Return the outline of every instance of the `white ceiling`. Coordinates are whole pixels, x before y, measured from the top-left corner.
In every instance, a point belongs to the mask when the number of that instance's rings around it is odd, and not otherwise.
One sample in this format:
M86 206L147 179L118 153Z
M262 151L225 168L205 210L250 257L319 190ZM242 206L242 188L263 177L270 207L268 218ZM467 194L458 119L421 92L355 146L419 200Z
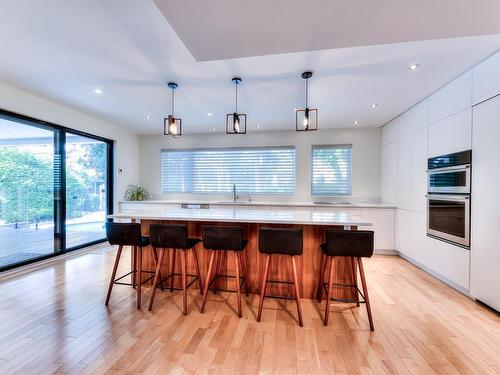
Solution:
M355 1L337 0L314 1L308 0L215 0L210 1L188 0L177 1L169 0L154 0L157 5L189 50L198 61L214 60L349 47L493 34L500 34L500 0L423 0L413 1L391 0L359 0Z
M500 35L480 36L301 52L283 54L272 33L262 49L241 50L243 54L275 53L271 55L200 62L195 59L152 0L96 0L76 1L54 0L20 0L0 3L0 42L3 52L0 61L0 80L40 94L109 120L142 134L162 134L162 118L170 111L170 94L165 83L171 80L180 83L176 95L176 112L183 118L183 130L187 133L207 133L214 127L221 133L224 128L225 114L233 111L234 93L230 80L235 74L242 77L239 110L248 114L249 131L295 129L293 107L303 107L303 82L299 73L310 69L315 73L310 83L310 104L319 109L320 128L352 127L355 119L364 127L382 125L461 73L500 48ZM193 20L201 17L205 9L201 6L190 9ZM319 46L313 40L309 46L302 40L300 50L313 50ZM245 24L252 24L259 15L245 12ZM480 17L468 9L457 6L463 16ZM413 72L407 71L408 63L420 63L422 68ZM210 3L216 8L229 1L200 1L199 4ZM490 33L489 12L480 13ZM213 34L207 33L206 44L214 48ZM184 3L193 5L191 1L169 1L182 9ZM229 46L219 52L234 56L235 50ZM103 90L103 95L94 95L93 90L98 87ZM352 30L346 30L346 40L354 35ZM293 46L292 34L284 47ZM352 21L351 28L359 28L360 23ZM215 43L229 43L231 36ZM376 109L369 108L373 102L380 104ZM463 27L463 33L473 32L467 27ZM193 21L190 26L196 30L198 25ZM285 14L290 8L284 7L280 10ZM442 25L443 36L448 26ZM324 5L329 1L313 1ZM483 33L475 27L474 33ZM207 118L208 111L215 115ZM282 36L276 40L288 40Z

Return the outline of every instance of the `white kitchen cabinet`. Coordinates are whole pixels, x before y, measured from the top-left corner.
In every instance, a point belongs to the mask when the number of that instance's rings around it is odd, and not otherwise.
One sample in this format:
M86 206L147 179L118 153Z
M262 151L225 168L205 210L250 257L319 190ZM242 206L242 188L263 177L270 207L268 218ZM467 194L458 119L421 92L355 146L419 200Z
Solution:
M467 72L445 86L429 97L429 122L430 124L448 117L465 109L471 107L472 103L472 71Z
M398 209L397 212L397 217L396 230L398 234L398 246L397 250L410 259L422 265L426 265L427 255L426 230L426 214L411 211Z
M399 139L398 152L398 198L397 202L398 204L398 208L407 209L411 209L411 185L412 181L411 162L412 140L410 136Z
M394 236L395 220L395 209L376 209L362 208L362 220L373 223L371 227L361 227L358 229L369 230L373 230L374 232L375 250L395 250Z
M427 237L427 262L426 266L431 270L466 290L469 290L469 282L470 250L465 249L455 245L429 237Z
M473 70L473 105L481 102L493 97L494 96L500 94L500 52L497 53L479 64Z
M405 136L414 132L420 129L427 127L428 123L428 99L426 99L416 105L400 116L399 125L399 130L400 136Z
M423 128L415 132L410 135L411 139L411 209L416 212L425 213L427 201L425 196L427 192L427 158L428 160L427 151L428 140L427 137L427 128Z
M399 125L400 119L399 117L386 124L382 129L382 144L386 144L395 141L400 138L399 137Z
M474 113L472 155L472 173L471 222L472 227L471 238L471 295L500 311L500 279L499 275L500 257L500 247L499 243L500 235L500 153L499 149L500 133L500 97L495 97L474 107Z
M437 156L450 153L462 151L471 149L472 117L472 108L468 108L443 120L435 123L429 126L429 146L429 157Z
M398 179L398 142L396 141L382 146L381 155L381 194L383 202L393 203L397 203L398 197L397 193Z

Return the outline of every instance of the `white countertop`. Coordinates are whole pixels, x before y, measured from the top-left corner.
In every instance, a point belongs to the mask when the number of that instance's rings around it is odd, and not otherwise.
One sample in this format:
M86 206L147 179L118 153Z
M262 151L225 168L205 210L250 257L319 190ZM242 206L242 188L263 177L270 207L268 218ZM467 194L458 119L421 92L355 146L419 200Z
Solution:
M318 202L308 202L286 201L282 202L270 201L253 201L249 202L241 200L236 202L230 201L206 201L185 199L187 200L156 200L134 201L120 201L120 203L135 204L184 204L182 203L191 204L208 204L212 206L260 206L289 207L320 207L343 208L381 208L394 209L397 207L393 204L388 203L354 202L321 202L321 199L318 199Z
M159 209L137 210L131 212L109 215L108 218L117 219L171 220L190 221L227 222L277 224L325 225L354 226L371 226L372 223L363 221L346 213L338 212L319 212L311 210L294 211L292 210L269 210L225 209L219 209L217 208L205 209L157 208Z

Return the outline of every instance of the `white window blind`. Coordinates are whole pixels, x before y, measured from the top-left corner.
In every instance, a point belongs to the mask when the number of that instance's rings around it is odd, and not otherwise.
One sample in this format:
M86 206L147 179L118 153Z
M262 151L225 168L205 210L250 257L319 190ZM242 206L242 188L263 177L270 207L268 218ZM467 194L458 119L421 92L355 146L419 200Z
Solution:
M195 149L185 150L162 150L162 193L188 193L207 194L232 193L234 183L239 193L260 194L293 194L295 190L295 147L281 147L227 148Z
M312 146L312 195L321 195L344 196L352 194L352 145L322 145L322 146Z

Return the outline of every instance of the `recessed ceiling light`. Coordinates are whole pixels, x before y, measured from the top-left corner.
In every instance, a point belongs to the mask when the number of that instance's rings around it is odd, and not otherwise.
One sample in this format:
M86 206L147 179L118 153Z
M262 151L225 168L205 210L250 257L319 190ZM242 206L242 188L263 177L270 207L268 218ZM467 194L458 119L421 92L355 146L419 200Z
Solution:
M294 111L298 111L298 108L294 108Z
M408 67L408 70L413 71L417 70L420 66L420 64L416 63L412 63L414 64L410 64Z
M359 121L358 120L354 120L353 123L354 125L358 125L359 123Z
M258 125L255 127L260 128L261 128L261 125Z
M374 108L378 107L378 103L373 103L369 106L371 106L371 108Z
M215 131L217 129L214 127L212 127L212 130Z
M152 117L149 115L145 115L145 119L148 120Z
M213 116L213 113L210 112L205 115L209 117Z
M93 91L93 93L97 95L101 95L103 93L102 89L98 88L95 88Z

